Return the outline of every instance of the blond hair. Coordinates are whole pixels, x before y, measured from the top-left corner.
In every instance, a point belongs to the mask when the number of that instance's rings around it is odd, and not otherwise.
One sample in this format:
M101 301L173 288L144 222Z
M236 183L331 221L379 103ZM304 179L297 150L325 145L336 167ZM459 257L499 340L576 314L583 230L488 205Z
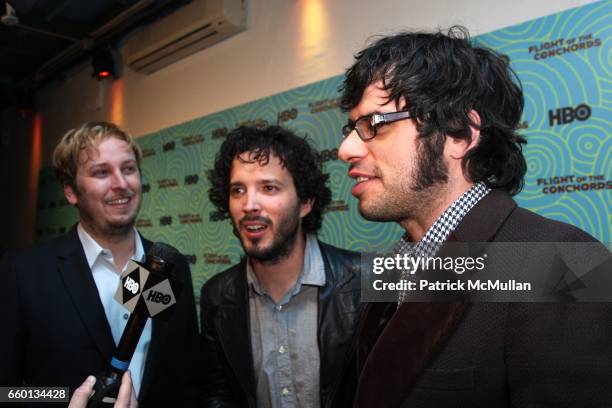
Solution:
M57 173L58 178L63 185L75 186L75 182L78 164L79 153L84 150L94 149L104 140L112 137L125 141L134 152L139 170L142 157L142 153L140 148L129 134L121 129L115 124L107 122L86 122L79 127L72 129L65 133L61 140L54 150L52 161Z

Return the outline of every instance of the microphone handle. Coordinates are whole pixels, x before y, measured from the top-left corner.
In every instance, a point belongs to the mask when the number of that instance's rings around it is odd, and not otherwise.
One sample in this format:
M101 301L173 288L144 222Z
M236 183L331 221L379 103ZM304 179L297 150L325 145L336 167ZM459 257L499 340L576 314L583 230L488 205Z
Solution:
M130 316L123 332L116 351L111 363L111 367L115 369L120 375L127 370L133 355L148 319L149 317L140 313L134 312Z
M135 312L131 314L124 330L115 354L112 359L110 366L104 373L96 376L96 383L94 387L95 394L89 400L87 406L89 408L112 407L117 398L122 375L128 368L132 357L145 326L148 316Z
M113 408L119 393L121 379L121 375L117 374L114 370L110 369L104 373L96 376L96 382L94 386L94 394L88 399L87 408Z

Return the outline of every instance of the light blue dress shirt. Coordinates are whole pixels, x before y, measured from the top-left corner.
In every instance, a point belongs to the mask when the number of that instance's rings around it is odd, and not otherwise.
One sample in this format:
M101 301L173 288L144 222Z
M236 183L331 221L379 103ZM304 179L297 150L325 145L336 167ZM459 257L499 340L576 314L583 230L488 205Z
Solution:
M258 408L296 408L301 407L320 408L320 359L318 343L318 290L325 285L326 279L323 260L319 245L314 235L307 235L303 267L294 287L277 303L271 298L260 284L249 262L247 264L247 279L249 283L249 304L251 343L256 384L256 399Z

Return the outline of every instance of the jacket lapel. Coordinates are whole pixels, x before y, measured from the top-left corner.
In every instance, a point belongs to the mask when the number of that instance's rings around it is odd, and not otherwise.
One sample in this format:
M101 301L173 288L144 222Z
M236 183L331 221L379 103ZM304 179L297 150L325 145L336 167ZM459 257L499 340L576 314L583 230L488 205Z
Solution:
M455 240L461 242L486 242L492 240L497 232L512 212L517 206L516 202L511 198L509 194L502 190L494 189L478 202L464 218L450 236L448 241Z
M368 305L362 330L359 336L358 355L358 364L361 369L354 407L369 407L373 406L396 407L401 405L411 391L414 383L436 353L441 350L460 320L467 306L463 300L452 302L404 303L393 313L394 304L372 304ZM449 241L472 242L484 242L491 239L517 205L505 191L493 190L478 203L464 218L456 229L449 237Z
M350 359L349 353L353 348L356 339L355 336L346 337L343 333L353 333L360 315L358 305L358 297L360 296L359 283L349 284L352 279L359 279L353 268L347 273L343 270L352 266L346 265L338 265L336 260L330 259L327 252L327 246L319 241L326 277L326 284L319 289L318 326L318 336L320 360L320 386L322 399L333 397L323 392L335 389L334 384L339 381L345 372ZM320 405L325 406L327 401L322 401ZM340 339L347 339L343 344Z
M256 392L255 375L254 371L250 335L248 285L246 278L246 263L244 259L234 279L225 286L223 295L225 300L215 315L215 325L224 354L240 384L247 394L249 400L254 400Z
M403 303L386 325L366 361L359 379L355 407L395 407L400 406L402 402L411 391L411 386L427 364L432 355L439 350L452 331L464 311L465 306L464 302L440 303Z
M140 395L146 395L153 381L154 373L158 372L157 368L161 360L160 356L164 350L164 346L168 333L168 322L158 319L152 319L152 328L151 341L147 356L141 386Z
M168 334L168 322L160 319L152 319L152 323L151 342L147 354L141 387L139 395L141 396L146 395L152 383L153 383L154 373L159 372L156 368L159 364L161 359L159 357L164 349L164 345ZM152 245L151 241L145 239L141 237L144 251L146 255Z
M383 330L384 330L389 320L395 312L397 307L396 303L386 303L379 302L375 303L369 303L366 307L358 336L356 356L356 361L358 373L363 371L367 360Z
M91 271L87 263L85 255L77 235L77 231L75 226L62 242L58 257L58 269L68 293L83 323L100 352L109 363L115 348L110 328L107 321Z

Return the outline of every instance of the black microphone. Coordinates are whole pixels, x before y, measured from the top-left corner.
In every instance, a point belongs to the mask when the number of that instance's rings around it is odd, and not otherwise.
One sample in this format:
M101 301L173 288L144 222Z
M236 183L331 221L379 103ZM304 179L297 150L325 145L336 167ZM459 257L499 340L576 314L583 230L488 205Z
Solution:
M153 244L146 256L144 263L130 261L123 275L115 296L116 300L129 310L131 314L107 371L97 376L93 396L89 399L87 407L92 408L112 406L117 397L122 375L128 368L147 321L149 317L166 320L171 316L178 296L182 288L182 283L170 277L179 253L175 248L169 245L157 242Z

